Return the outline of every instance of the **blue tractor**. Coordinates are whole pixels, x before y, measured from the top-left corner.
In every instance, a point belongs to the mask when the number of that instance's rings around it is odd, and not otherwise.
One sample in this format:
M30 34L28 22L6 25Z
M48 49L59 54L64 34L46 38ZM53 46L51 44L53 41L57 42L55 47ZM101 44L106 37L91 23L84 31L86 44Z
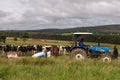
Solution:
M92 33L89 33L84 32L80 33L74 33L75 43L75 45L70 48L70 57L73 59L81 59L79 60L84 59L88 57L91 58L99 58L103 60L104 61L111 61L111 59L110 48L104 47L103 48L100 44L100 39L102 38L98 38L98 45L96 46L91 46L82 44L82 46L80 42L79 45L76 40L77 38L82 36L83 35L92 35Z

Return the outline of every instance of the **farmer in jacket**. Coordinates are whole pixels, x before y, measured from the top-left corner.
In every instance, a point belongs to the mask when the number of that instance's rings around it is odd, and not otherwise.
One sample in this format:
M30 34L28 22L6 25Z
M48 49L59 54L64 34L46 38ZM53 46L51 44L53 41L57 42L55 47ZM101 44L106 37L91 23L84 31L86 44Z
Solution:
M79 46L84 47L85 47L84 43L84 39L82 37L79 43Z

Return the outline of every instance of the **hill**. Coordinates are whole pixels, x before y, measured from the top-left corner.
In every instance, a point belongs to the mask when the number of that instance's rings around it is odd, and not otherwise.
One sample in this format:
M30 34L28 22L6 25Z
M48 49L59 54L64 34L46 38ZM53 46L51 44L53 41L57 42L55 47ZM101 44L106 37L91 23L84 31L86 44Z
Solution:
M50 34L54 33L58 34L65 33L78 32L83 32L84 31L97 33L100 32L107 33L105 32L110 32L119 33L120 31L120 25L100 25L102 26L98 26L84 27L78 27L74 28L60 29L49 29L35 30L29 30L26 32L34 32L47 33L52 33Z

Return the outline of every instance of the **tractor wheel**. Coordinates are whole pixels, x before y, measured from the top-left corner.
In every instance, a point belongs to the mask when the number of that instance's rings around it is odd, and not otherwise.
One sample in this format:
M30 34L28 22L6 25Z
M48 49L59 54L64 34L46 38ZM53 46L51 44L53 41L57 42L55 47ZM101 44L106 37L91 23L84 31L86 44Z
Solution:
M72 49L70 57L73 59L81 60L85 59L87 55L85 51L85 50L78 48L73 50Z
M110 57L109 53L104 53L104 56L103 54L101 58L103 62L111 62L111 55Z

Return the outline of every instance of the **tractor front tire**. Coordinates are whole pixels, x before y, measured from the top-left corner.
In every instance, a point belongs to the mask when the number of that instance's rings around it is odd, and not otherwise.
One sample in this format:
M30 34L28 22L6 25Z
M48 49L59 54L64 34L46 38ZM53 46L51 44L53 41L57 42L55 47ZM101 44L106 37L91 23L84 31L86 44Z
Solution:
M104 53L101 58L103 62L111 62L111 57L109 53Z
M72 50L70 54L72 54L70 56L72 59L83 60L85 59L87 55L85 50L78 48L73 50Z

